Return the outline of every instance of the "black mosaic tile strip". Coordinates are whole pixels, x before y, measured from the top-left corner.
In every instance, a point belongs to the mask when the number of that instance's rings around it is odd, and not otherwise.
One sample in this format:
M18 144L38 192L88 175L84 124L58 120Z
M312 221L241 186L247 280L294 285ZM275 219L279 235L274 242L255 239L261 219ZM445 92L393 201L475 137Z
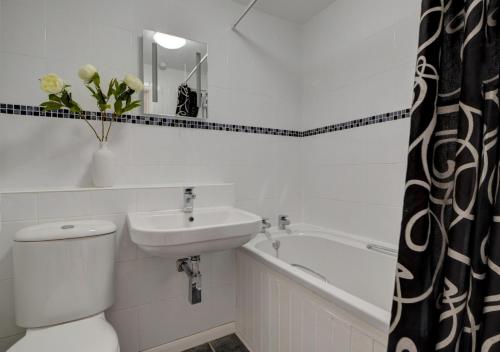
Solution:
M171 118L159 116L133 115L124 115L114 121L121 123L126 123L147 125L186 128L248 133L296 137L300 137L300 131L250 126L210 122L198 120L187 120ZM18 115L30 117L44 117L59 118L82 119L82 117L69 111L64 109L51 111L43 111L39 106L32 106L0 103L0 113ZM84 113L88 120L97 120L98 116L98 112L85 111ZM110 120L112 115L107 113L106 121Z
M410 109L396 111L372 116L304 131L300 131L281 129L220 123L197 120L187 120L158 116L136 115L124 115L114 120L119 123L126 123L147 125L210 130L259 134L295 137L304 137L354 128L390 121L406 118L410 117ZM75 119L82 119L82 117L69 111L64 109L52 111L44 111L38 106L21 105L17 104L0 103L0 114L9 114L30 117L45 117ZM98 120L98 112L86 111L84 113L88 120ZM107 113L106 120L109 121L112 115Z
M301 137L305 137L338 131L340 131L380 123L408 118L410 117L410 109L405 109L392 112L375 115L368 117L330 125L318 128L307 130L301 132Z

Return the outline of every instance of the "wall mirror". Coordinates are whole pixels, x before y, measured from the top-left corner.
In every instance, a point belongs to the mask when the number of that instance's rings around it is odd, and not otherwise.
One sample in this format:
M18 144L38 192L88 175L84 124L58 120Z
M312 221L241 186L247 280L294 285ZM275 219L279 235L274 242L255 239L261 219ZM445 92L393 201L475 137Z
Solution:
M145 114L162 115L179 118L195 118L206 119L208 115L208 57L207 44L164 33L148 30L143 30L143 77L144 85L143 106Z

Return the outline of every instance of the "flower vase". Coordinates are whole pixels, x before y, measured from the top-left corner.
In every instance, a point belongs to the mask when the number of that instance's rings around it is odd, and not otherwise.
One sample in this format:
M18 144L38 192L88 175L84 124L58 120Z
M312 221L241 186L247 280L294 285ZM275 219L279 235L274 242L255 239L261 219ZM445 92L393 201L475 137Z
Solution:
M93 183L95 187L112 187L115 179L115 157L113 152L109 150L107 142L100 142L100 148L94 152L93 156L92 165L92 173Z

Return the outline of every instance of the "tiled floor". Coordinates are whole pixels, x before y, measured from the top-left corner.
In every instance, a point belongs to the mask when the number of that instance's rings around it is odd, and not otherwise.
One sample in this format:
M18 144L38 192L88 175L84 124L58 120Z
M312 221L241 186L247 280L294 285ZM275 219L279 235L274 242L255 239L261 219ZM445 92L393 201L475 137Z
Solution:
M234 334L229 335L210 342L190 349L183 352L249 352L247 348L243 344L239 338Z

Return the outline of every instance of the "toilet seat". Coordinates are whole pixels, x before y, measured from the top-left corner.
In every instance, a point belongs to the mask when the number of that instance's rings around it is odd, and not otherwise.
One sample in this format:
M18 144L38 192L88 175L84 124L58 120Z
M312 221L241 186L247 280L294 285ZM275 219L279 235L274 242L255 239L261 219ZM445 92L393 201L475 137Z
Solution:
M45 328L28 329L26 335L7 351L9 352L113 352L119 352L118 338L114 329L106 320L104 314L100 313L98 315L72 322Z

